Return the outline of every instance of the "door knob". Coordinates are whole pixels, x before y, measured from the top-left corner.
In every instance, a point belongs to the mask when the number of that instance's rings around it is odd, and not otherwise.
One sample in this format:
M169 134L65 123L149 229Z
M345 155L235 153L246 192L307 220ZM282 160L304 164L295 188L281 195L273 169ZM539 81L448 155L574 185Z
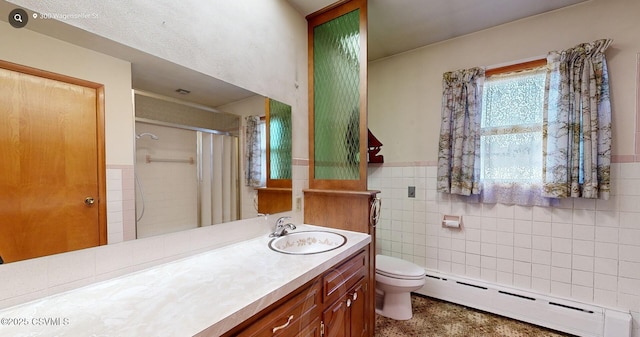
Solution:
M92 197L86 197L84 200L85 205L90 206L92 206L95 202L94 198Z

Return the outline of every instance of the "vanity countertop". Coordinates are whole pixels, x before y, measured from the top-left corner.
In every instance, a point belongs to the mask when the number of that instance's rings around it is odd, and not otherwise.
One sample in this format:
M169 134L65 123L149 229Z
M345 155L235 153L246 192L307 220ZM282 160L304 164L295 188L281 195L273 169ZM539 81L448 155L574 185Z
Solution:
M269 237L265 235L158 266L17 306L0 311L0 336L193 336L206 329L214 336L224 333L322 273L329 268L367 245L371 239L367 234L330 229L347 237L347 243L340 248L324 253L309 255L291 255L275 252L268 248ZM313 230L328 230L323 227L300 225L296 231Z

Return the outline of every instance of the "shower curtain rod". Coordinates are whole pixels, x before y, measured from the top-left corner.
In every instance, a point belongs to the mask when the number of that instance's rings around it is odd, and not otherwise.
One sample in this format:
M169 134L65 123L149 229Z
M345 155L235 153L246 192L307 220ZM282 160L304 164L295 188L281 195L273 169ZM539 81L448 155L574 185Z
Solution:
M233 137L238 137L238 135L228 131L215 130L179 124L167 122L160 121L146 118L136 117L134 122L138 122L155 125L171 127L188 130L195 131L199 131L212 134L232 136Z

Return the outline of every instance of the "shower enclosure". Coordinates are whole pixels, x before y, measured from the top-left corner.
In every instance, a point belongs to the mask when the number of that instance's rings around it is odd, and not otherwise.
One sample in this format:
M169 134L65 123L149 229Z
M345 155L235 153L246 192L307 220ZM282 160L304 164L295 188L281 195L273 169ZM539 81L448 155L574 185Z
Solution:
M209 129L142 117L136 117L135 129L136 135L136 157L135 170L136 202L136 222L137 238L141 238L221 223L240 219L239 170L239 147L237 134L226 131ZM148 108L149 98L136 96L136 115L145 115L137 111L142 108ZM160 114L157 119L165 119Z

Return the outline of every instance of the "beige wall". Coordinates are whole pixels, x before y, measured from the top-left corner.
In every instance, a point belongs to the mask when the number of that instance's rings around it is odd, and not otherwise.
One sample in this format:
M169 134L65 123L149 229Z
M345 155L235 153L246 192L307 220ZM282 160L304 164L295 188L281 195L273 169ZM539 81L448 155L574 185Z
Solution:
M307 40L306 19L284 0L254 0L232 1L220 0L210 1L206 7L201 0L174 1L170 0L140 1L127 2L125 7L120 0L87 1L77 2L30 0L8 0L19 6L42 13L91 13L96 19L66 19L64 23L116 42L142 51L204 74L291 105L293 120L293 152L295 158L308 158L308 143L306 126L307 114Z
M133 114L131 90L131 66L129 62L124 61L33 32L27 29L15 29L5 22L0 22L0 36L2 36L2 48L0 48L0 59L48 71L103 84L105 89L106 165L133 165Z
M549 51L565 49L581 43L603 38L613 38L613 43L606 53L609 63L613 117L613 155L635 155L634 143L636 120L636 74L637 54L640 50L640 21L637 16L640 11L640 0L593 0L582 4L515 22L415 50L370 63L369 68L369 128L384 144L382 152L386 162L436 161L441 109L441 79L444 72L476 66L492 66L545 56Z

